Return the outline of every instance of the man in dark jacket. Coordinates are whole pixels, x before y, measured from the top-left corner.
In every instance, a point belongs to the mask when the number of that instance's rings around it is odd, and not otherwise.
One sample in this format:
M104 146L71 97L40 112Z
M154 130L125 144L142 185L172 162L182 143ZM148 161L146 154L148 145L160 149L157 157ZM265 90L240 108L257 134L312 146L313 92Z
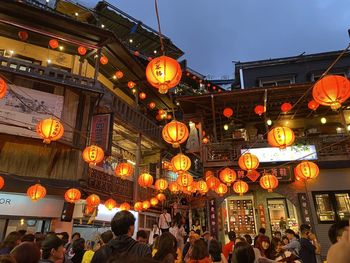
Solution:
M107 262L110 257L117 255L122 256L120 257L127 256L128 258L133 257L152 257L150 248L146 244L142 244L134 240L132 237L134 230L135 219L132 213L128 211L119 211L113 218L111 222L111 228L116 237L107 244L97 251L95 253L92 259L91 263L102 263Z

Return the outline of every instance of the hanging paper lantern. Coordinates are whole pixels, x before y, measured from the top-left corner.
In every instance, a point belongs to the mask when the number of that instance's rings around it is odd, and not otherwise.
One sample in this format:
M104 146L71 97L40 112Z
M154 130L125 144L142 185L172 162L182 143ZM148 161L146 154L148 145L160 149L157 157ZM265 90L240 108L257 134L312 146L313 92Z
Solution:
M209 170L208 169L205 173L205 181L207 181L210 177L214 176L214 175L213 171Z
M7 91L7 85L4 79L0 77L0 99L1 99L6 95Z
M87 50L84 46L79 46L77 50L79 55L84 56L86 54Z
M199 180L196 184L196 188L199 192L204 193L208 192L208 187L206 182L202 180Z
M106 65L108 62L108 58L104 56L103 55L100 59L100 63L103 65Z
M158 179L157 181L156 179L155 185L155 189L159 191L163 191L167 189L168 185L168 182L164 179Z
M347 100L350 96L350 83L348 79L344 77L335 75L329 75L324 77L317 81L313 88L312 94L315 101L322 105L326 106L330 106L332 110L336 110L340 107L343 102Z
M31 186L30 186L27 191L27 194L29 198L33 201L36 201L41 199L45 197L46 195L46 188L44 187L40 184L36 184Z
M27 40L29 36L28 32L26 31L19 31L18 34L19 39L22 41L27 41Z
M123 179L127 178L128 177L132 176L134 170L132 165L126 162L124 163L119 163L115 169L115 174Z
M317 110L318 106L319 108L319 103L314 100L312 100L308 103L308 107L309 109L314 111Z
M85 205L84 210L84 215L89 216L90 216L95 212L96 208L97 207L91 207L87 205Z
M100 162L103 161L104 157L104 153L103 149L98 146L94 145L92 145L85 148L82 154L84 161L90 164L94 164L95 165Z
M140 175L138 179L138 183L140 186L145 188L151 186L153 183L153 176L147 173L144 173Z
M153 198L150 199L150 203L152 206L156 206L159 202L159 200L158 199L153 197Z
M172 119L172 115L171 114L167 114L167 118L166 116L167 120L171 120Z
M241 155L238 161L238 164L241 169L249 172L256 169L259 165L259 159L254 155L250 153L246 153L242 155Z
M281 106L281 111L285 113L290 111L293 107L290 103L286 102L287 103L283 103Z
M117 204L115 200L111 198L110 198L106 200L104 204L104 205L107 209L111 211L112 210L115 208L116 208Z
M147 96L146 93L142 92L139 94L139 98L142 100L146 99Z
M190 158L183 154L179 153L171 159L171 163L173 168L173 171L178 173L180 174L185 172L189 170L191 166L191 162Z
M223 115L228 118L230 118L233 114L233 110L230 108L228 107L223 110Z
M180 187L178 183L176 182L172 182L170 183L169 184L169 189L172 193L176 193L180 191Z
M57 40L55 39L51 39L49 42L49 44L50 48L55 49L59 46L59 44Z
M215 192L219 195L222 196L227 193L228 189L226 185L222 183L220 183L216 189L215 188Z
M156 198L161 202L165 201L166 199L165 195L162 193L160 193L156 195Z
M209 188L210 189L214 191L215 191L215 190L220 184L221 183L219 179L214 176L213 176L209 178L206 182Z
M269 131L267 139L269 144L273 147L278 147L282 149L286 148L286 147L291 145L294 143L295 137L293 130L287 127L276 127Z
M121 211L126 211L130 210L130 204L126 202L125 202L121 204L119 208Z
M151 203L147 200L146 200L142 202L142 208L145 210L149 209L151 207Z
M209 141L210 140L206 137L205 136L202 140L203 144L207 144Z
M187 127L184 123L174 120L165 125L162 131L162 136L165 141L173 146L173 148L177 148L181 145L180 144L186 141L189 135L189 132Z
M134 210L138 212L142 211L143 205L143 203L141 202L136 202L134 205Z
M66 201L66 202L73 203L77 202L81 197L81 193L78 189L74 188L69 188L71 189L68 189L65 193L64 197Z
M192 194L192 193L196 193L197 190L195 184L192 184L186 187L185 188L186 191Z
M2 179L4 178L0 176L0 190L4 187L5 183L4 179Z
M158 110L158 115L162 117L162 118L166 118L167 112L165 110L161 109Z
M134 51L134 55L137 56L141 55L140 54L139 51Z
M93 207L97 207L100 203L100 199L98 195L94 194L89 195L86 199L86 202L87 206Z
M36 129L37 134L42 138L44 143L48 144L52 141L56 141L60 139L63 135L64 133L64 129L62 124L57 120L50 118L48 118L40 121L37 126Z
M180 65L177 61L169 57L165 56L161 56L151 60L148 64L146 69L146 73L147 81L154 87L158 89L159 93L163 94L167 93L168 89L170 89L178 85L181 79L182 73Z
M278 181L277 177L271 174L264 174L260 179L260 184L262 188L268 190L268 192L272 192L273 190L273 189L277 188L279 182Z
M127 86L131 89L133 89L136 85L136 83L132 81L129 81L127 84Z
M234 192L240 195L241 196L247 192L249 188L247 183L241 180L239 180L234 183L233 188Z
M193 180L193 178L189 173L185 172L180 174L179 175L176 181L178 185L183 186L181 187L186 187L192 184Z
M315 163L308 161L303 161L295 167L295 174L301 179L307 180L316 178L318 176L319 172L319 167Z
M150 102L148 105L150 109L154 109L156 106L157 105L153 102Z
M234 170L227 167L226 168L221 171L220 171L219 175L220 179L222 182L228 184L226 185L231 185L236 179L236 172Z
M266 112L266 107L262 105L257 105L256 107L255 105L254 111L257 115L261 116L262 114Z
M118 80L119 79L123 78L124 74L122 71L118 70L117 72L116 70L115 76Z

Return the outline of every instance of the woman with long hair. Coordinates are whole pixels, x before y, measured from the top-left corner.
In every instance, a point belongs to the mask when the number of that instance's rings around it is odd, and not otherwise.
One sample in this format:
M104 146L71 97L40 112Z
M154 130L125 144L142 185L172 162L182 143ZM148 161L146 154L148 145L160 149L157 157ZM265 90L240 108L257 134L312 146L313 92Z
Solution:
M169 232L165 232L159 237L159 241L157 251L154 256L153 259L163 263L174 263L177 258L177 252L176 254L177 248L177 241L175 237Z
M194 244L192 252L190 256L190 260L187 262L185 263L212 263L211 258L210 260L209 255L207 245L205 241L201 239L194 241Z
M255 247L256 248L259 250L261 257L266 258L268 258L270 254L270 240L267 236L263 235L261 235L257 238L256 242Z
M10 255L15 259L17 263L36 263L40 262L41 254L40 250L34 242L29 242L25 241L27 242L23 242L17 246L11 251Z
M226 257L222 254L222 250L220 244L217 240L214 239L210 241L209 248L209 252L211 259L213 262L214 263L227 263L227 261Z
M232 256L232 263L252 263L256 262L255 259L255 255L253 247L245 241L235 244Z
M177 213L174 218L173 222L173 226L169 229L170 233L172 233L175 237L177 241L177 245L180 251L182 252L184 248L184 237L187 235L184 228L185 219L184 218L180 213Z

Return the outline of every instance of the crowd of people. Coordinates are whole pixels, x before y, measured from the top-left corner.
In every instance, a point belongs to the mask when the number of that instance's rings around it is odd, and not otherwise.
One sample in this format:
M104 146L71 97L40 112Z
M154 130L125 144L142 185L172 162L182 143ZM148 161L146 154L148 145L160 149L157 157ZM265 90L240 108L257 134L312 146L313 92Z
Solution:
M161 215L158 224L154 224L153 228L150 234L143 230L136 232L136 239L132 239L135 228L135 218L130 211L121 211L115 214L111 222L111 230L102 233L97 242L84 240L79 233L73 234L70 243L68 233L47 233L44 237L42 233L31 234L24 231L12 232L7 236L0 246L0 263L137 263L224 263L269 263L273 262L296 263L316 263L316 255L320 253L320 246L309 225L301 225L299 234L290 229L285 229L283 237L281 232L275 232L271 238L267 236L264 228L260 229L258 235L253 238L249 235L238 236L232 231L228 232L229 243L222 245L206 231L202 230L198 219L187 234L184 227L185 222L181 214L176 214L173 219L165 209ZM332 245L328 252L328 263L341 263L350 262L350 236L347 222L343 221L332 225L329 231L329 237Z

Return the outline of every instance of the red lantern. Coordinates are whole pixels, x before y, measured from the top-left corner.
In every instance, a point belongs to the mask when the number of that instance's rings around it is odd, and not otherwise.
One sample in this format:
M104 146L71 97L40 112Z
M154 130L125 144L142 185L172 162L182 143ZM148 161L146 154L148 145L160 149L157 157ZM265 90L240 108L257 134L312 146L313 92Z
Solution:
M165 195L162 193L158 193L160 194L157 194L156 198L161 202L165 201L166 199Z
M228 107L223 110L223 115L228 118L230 118L233 114L233 110L230 108Z
M308 103L308 107L309 109L314 111L317 110L318 106L319 108L319 103L314 100L312 100Z
M206 182L202 180L199 180L196 184L196 189L203 194L207 192L208 192L208 187Z
M205 136L202 140L203 144L207 144L209 141L210 140L206 137Z
M218 195L222 196L227 193L228 189L226 185L222 183L218 184L220 185L215 189L215 191Z
M150 109L154 109L156 105L154 102L150 102L148 106L149 106Z
M184 123L174 120L165 125L162 131L162 136L165 141L170 144L172 144L173 148L178 148L182 143L186 141L189 135L189 132L187 127Z
M189 170L191 166L191 159L185 155L180 153L179 153L171 159L171 164L173 168L173 171L178 173L180 174L185 172Z
M246 153L242 155L241 155L238 161L238 164L240 168L244 170L249 172L256 169L259 165L259 159L254 155L250 153Z
M103 65L106 65L108 62L108 58L104 56L103 55L100 59L100 63Z
M126 202L125 202L121 204L119 208L121 211L126 211L130 210L130 204Z
M81 197L81 193L78 189L74 188L70 188L72 189L68 189L65 193L64 197L66 201L70 203L74 203L78 201L78 199L79 201Z
M99 196L95 194L93 194L89 195L86 199L86 202L87 206L92 207L96 207L100 204L100 200Z
M146 93L142 92L139 94L139 98L142 100L146 99L147 96Z
M286 147L291 145L294 143L295 137L293 130L287 127L276 127L269 131L267 141L268 139L268 143L273 147L278 147L282 149L286 148Z
M136 202L134 205L134 210L138 212L142 211L143 206L142 202Z
M117 206L117 204L115 200L111 198L109 198L109 199L105 201L104 205L107 209L111 211L112 210Z
M307 180L316 178L319 174L319 167L315 163L308 161L303 161L295 167L295 174L301 179Z
M97 164L104 160L104 152L101 147L94 145L92 145L85 148L82 154L84 161L90 164L96 165Z
M39 184L35 184L35 185L30 186L27 191L27 193L28 197L33 201L36 201L41 199L45 197L46 195L46 188Z
M220 184L221 183L219 179L213 176L211 177L206 181L209 188L210 189L214 191L215 191L215 190Z
M79 46L77 50L79 54L79 55L84 56L86 54L87 50L84 46Z
M155 185L155 189L159 191L163 191L167 189L168 185L168 182L164 179L158 179L157 181L156 179Z
M149 209L151 205L149 201L147 200L146 200L142 202L142 206L143 210L145 210Z
M57 120L50 118L42 120L41 120L36 127L36 131L38 135L42 138L44 143L48 144L52 141L56 141L60 139L63 135L64 133L64 129L62 124Z
M159 200L158 199L153 197L153 198L150 199L150 203L152 206L156 206L159 202Z
M234 192L242 196L244 194L248 191L249 188L247 183L241 180L239 180L235 182L233 186L233 190L236 191Z
M258 115L261 116L262 114L266 112L266 107L262 105L258 105L254 108L254 112Z
M141 55L140 54L139 51L134 51L134 55L137 56Z
M348 79L344 77L335 75L329 75L324 77L317 81L313 88L312 94L315 101L322 105L331 107L331 109L336 110L340 107L343 102L347 100L350 96L350 83Z
M214 175L213 171L209 170L208 169L205 173L205 181L207 181L210 177L214 176Z
M227 167L221 171L219 175L222 182L228 184L226 185L231 185L236 179L236 172L234 170Z
M135 87L136 86L135 82L131 81L130 80L127 84L127 86L131 89Z
M4 179L2 179L4 178L0 176L0 190L4 187L5 183Z
M172 115L171 114L167 114L167 118L166 116L167 120L171 120L172 119Z
M49 45L52 49L56 49L59 45L58 41L56 39L52 39L49 41Z
M123 179L127 178L128 177L132 176L134 170L132 165L128 163L119 163L115 169L115 174Z
M178 182L171 182L169 185L169 189L172 193L176 193L180 191L180 186L176 183Z
M188 173L185 172L180 174L179 175L176 181L178 185L183 186L181 187L186 187L192 184L193 180L193 177Z
M149 173L144 173L140 175L138 179L138 182L140 186L145 188L151 186L153 183L153 179L152 175L148 174Z
M285 113L290 111L293 107L290 103L286 102L287 103L283 103L281 106L281 111Z
M262 188L268 190L268 192L272 192L273 190L273 189L277 188L279 182L278 181L277 177L271 174L264 174L260 179L260 184Z
M7 91L7 85L4 79L0 77L0 99L1 99L6 95Z
M123 78L124 74L122 71L118 70L119 71L116 71L115 75L117 79L119 79Z
M27 31L19 31L18 34L19 39L22 41L27 41L27 40L29 36Z

